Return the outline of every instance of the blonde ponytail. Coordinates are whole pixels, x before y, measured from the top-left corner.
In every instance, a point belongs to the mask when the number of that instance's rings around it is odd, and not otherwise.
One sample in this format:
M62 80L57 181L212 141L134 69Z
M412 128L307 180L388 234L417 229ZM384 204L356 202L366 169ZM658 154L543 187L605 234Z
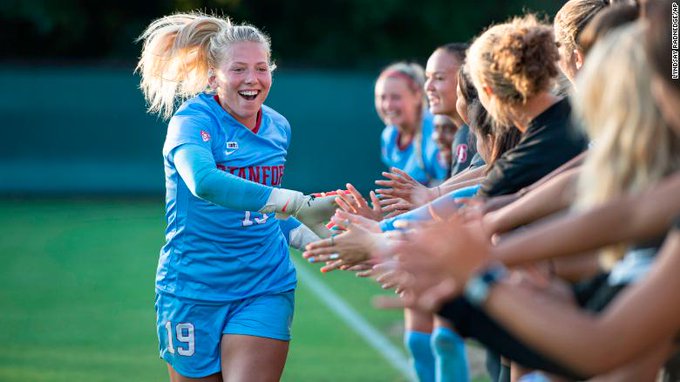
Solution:
M142 54L135 70L141 74L140 87L148 104L148 111L157 114L166 119L172 116L176 101L182 101L206 90L208 85L209 69L217 67L224 58L228 48L233 42L250 41L263 44L270 59L270 39L256 28L246 24L234 26L228 16L224 18L197 13L182 13L166 16L151 23L138 39L143 42ZM274 66L270 63L272 71Z
M499 125L506 126L513 125L518 107L525 104L527 100L544 91L550 91L559 73L558 65L559 53L555 43L552 28L542 22L533 14L528 14L522 17L517 17L505 23L492 26L473 42L468 51L465 68L478 92L482 94L484 86L489 86L496 97L486 110Z

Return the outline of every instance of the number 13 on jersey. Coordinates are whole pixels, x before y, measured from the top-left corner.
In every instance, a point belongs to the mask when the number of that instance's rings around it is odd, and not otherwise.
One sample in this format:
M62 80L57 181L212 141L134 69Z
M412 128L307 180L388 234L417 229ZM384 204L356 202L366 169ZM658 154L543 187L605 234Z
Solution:
M268 221L269 216L266 214L256 213L258 212L245 211L245 215L243 220L242 221L242 226L247 227L245 226L250 226L254 224L263 224Z

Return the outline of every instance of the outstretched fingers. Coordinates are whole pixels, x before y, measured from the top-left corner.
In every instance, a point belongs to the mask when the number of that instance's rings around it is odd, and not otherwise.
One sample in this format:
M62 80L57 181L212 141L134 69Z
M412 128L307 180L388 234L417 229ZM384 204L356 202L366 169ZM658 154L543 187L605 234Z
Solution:
M400 178L410 183L419 183L407 173L404 171L395 167L394 166L391 170L392 172L397 174Z
M339 206L341 210L348 212L355 213L357 213L357 210L352 203L349 202L344 199L343 196L338 196L335 201L338 206Z
M313 242L308 244L305 248L305 253L308 251L313 251L318 250L323 248L332 247L334 244L334 240L333 236L328 238L324 239Z
M351 183L347 183L346 186L349 193L360 207L367 207L368 205L367 201L366 200L361 194ZM342 196L346 196L348 195L344 195Z

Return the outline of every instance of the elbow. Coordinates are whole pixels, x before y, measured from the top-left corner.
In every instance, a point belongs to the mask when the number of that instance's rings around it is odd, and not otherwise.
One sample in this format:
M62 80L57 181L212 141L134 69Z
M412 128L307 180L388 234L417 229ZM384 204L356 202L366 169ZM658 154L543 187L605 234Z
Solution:
M197 197L203 200L210 201L211 201L212 193L207 190L203 189L196 189L196 190L193 194Z
M189 189L192 194L197 197L204 200L210 200L212 196L212 193L209 187L206 187L202 182L198 182L193 185L193 187L189 186Z

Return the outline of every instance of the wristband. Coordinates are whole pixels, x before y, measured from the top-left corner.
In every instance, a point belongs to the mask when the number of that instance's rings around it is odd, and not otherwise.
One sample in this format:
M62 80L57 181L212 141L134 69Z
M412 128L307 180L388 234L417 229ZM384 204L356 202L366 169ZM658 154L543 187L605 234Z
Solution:
M474 306L481 307L486 301L492 287L507 276L507 270L503 265L495 264L478 273L467 281L465 285L464 295L469 302Z

